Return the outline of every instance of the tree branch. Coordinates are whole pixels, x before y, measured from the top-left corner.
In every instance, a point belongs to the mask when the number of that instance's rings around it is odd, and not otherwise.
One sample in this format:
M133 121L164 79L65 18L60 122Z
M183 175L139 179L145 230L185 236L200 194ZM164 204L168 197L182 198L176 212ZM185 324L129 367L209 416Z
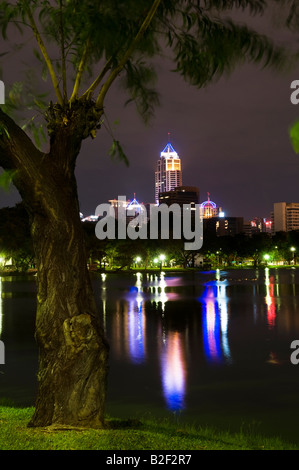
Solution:
M82 98L86 98L88 99L92 93L99 85L106 74L111 67L112 61L112 57L110 57L108 61L106 63L102 70L96 79L92 84L86 91L82 96Z
M67 102L67 88L66 69L66 60L65 56L64 37L64 27L63 23L62 4L62 0L59 0L60 18L60 30L61 50L62 71L63 89L63 97L65 102Z
M37 149L27 135L9 116L0 109L0 166L5 170L13 171L14 175L13 180L22 197L26 194L32 201L34 196L35 186L40 179L41 175L41 170L44 154Z
M96 101L97 107L102 108L104 101L106 95L109 89L112 84L124 67L137 45L141 38L144 34L149 26L162 0L154 0L154 1L148 13L137 34L133 40L131 44L116 67L112 71L103 85Z
M90 45L90 41L87 41L86 45L79 64L77 73L73 90L70 100L71 103L75 98L76 98L78 94L79 88L84 70L87 61L88 53Z
M30 23L32 29L35 37L39 46L49 71L52 81L54 88L59 104L63 105L63 98L60 91L57 78L50 58L47 51L41 36L38 30L31 11L27 3L26 9L27 13Z

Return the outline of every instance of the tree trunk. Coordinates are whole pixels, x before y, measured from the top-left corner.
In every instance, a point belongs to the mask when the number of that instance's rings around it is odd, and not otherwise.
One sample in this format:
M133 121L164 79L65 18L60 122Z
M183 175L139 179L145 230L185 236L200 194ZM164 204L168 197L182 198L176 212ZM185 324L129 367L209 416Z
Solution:
M2 167L14 171L14 182L19 191L30 217L32 238L38 270L37 282L38 286L36 326L36 338L39 350L39 368L38 379L39 385L35 411L29 426L45 426L54 425L63 426L102 427L104 423L108 354L108 345L101 326L88 271L83 232L80 220L76 181L74 173L76 157L79 153L82 139L79 124L87 122L80 116L77 120L74 116L67 127L60 125L51 138L51 151L47 154L40 152L22 130L6 115L0 111L0 121L7 131L7 136L0 143L0 163Z
M108 348L101 328L88 273L86 263L81 224L77 207L72 197L66 205L65 197L59 208L54 213L50 210L46 217L34 213L32 221L33 239L38 265L38 287L36 327L36 339L38 344L40 365L39 374L39 388L35 413L30 424L34 426L46 426L52 424L59 424L77 426L102 426L104 422Z
M48 168L47 176L43 178L43 210L40 214L36 209L31 213L32 221L32 235L38 266L38 298L36 325L36 338L39 349L40 368L39 373L39 388L35 413L30 424L34 426L45 426L51 424L96 427L104 425L106 390L108 346L104 336L95 302L89 275L85 250L83 232L79 214L79 208L75 178L72 169L68 174L64 169L61 173L53 164ZM64 141L61 148L55 147L55 158L64 156Z

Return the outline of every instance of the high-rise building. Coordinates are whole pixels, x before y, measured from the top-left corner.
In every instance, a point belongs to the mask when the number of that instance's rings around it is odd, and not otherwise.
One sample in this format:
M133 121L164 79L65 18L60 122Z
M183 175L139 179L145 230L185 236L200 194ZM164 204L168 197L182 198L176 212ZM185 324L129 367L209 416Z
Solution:
M160 158L157 162L155 174L155 200L156 204L159 204L159 193L162 193L173 190L177 187L182 186L182 179L181 162L180 158L177 153L174 149L170 142L169 142L161 153Z
M216 216L218 217L211 217L203 218L203 225L204 233L208 234L209 233L213 234L220 237L223 236L235 236L243 232L243 217L222 217Z
M178 204L181 208L185 204L190 204L194 208L199 202L199 190L197 187L189 186L179 186L173 190L161 193L159 197L159 204L163 203L169 206L173 204Z
M271 215L272 221L272 233L276 233L281 231L288 232L294 230L299 230L299 203L291 203L281 202L279 203L274 203L273 211Z

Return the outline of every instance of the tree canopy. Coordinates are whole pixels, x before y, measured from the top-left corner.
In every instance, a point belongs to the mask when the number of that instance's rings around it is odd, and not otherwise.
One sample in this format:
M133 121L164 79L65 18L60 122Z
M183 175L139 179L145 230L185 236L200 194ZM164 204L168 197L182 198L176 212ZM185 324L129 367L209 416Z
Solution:
M56 102L56 108L48 107L47 97L36 90L26 88L26 97L20 102L21 88L25 86L19 82L12 84L4 110L10 112L22 105L32 108L37 107L46 117L48 134L52 136L59 121L67 126L69 118L66 112L78 100L92 100L100 112L85 113L94 125L88 125L83 137L95 137L98 129L101 125L105 99L108 91L116 80L121 80L128 97L127 103L133 101L146 121L152 116L160 98L155 89L156 72L154 66L154 58L158 55L166 55L172 59L176 71L195 87L202 87L232 70L237 63L251 61L259 64L281 66L285 59L282 49L266 36L259 34L243 23L226 18L227 12L246 11L250 16L267 12L268 2L261 0L208 1L164 0L99 0L95 1L61 0L20 0L15 2L0 1L0 26L3 39L8 41L15 33L14 28L24 37L29 33L34 41L32 51L40 66L40 77L51 80L53 92L52 100ZM45 133L39 123L29 119L26 128L34 133L38 145L41 137L45 138ZM112 153L122 150L116 140ZM10 53L3 50L3 61Z

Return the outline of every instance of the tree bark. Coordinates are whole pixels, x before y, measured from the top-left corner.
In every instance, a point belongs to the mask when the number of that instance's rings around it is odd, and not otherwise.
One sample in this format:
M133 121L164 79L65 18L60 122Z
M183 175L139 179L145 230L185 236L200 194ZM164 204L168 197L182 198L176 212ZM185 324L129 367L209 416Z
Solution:
M63 426L104 427L108 353L108 345L101 326L87 267L83 232L80 219L76 181L74 175L75 161L79 152L82 138L80 133L76 134L72 128L67 126L56 129L55 135L51 140L51 151L47 154L40 153L19 127L1 112L0 121L4 122L10 138L2 139L0 147L0 164L5 168L16 170L14 182L20 193L30 217L32 238L38 270L37 285L36 339L39 350L38 392L34 414L29 426L47 426L52 425Z
M36 327L36 339L38 344L40 365L39 376L39 389L35 412L30 425L41 426L56 424L79 426L102 426L104 422L107 368L107 345L101 328L87 269L82 233L77 206L73 201L66 205L65 200L59 212L49 213L46 217L35 214L32 219L33 239L38 266L38 287Z

